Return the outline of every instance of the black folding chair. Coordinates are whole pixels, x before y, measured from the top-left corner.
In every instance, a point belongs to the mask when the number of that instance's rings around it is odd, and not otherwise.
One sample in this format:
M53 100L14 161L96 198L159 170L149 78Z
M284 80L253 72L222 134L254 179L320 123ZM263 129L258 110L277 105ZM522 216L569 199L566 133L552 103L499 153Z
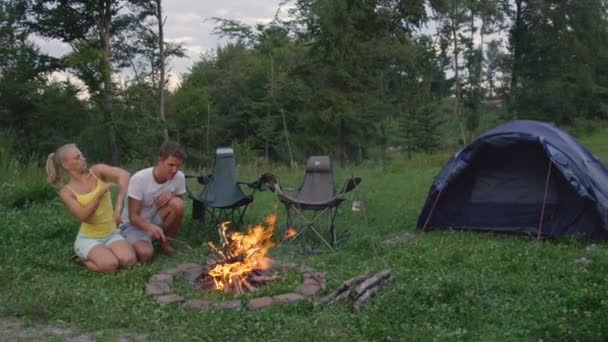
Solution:
M193 201L193 208L192 212L193 218L200 221L203 228L208 225L215 226L225 221L231 221L232 225L240 227L247 208L253 201L255 192L261 189L260 183L256 181L249 183L237 181L237 172L236 161L233 149L225 147L216 149L216 157L212 175L186 175L187 178L196 178L199 184L203 186L202 191L198 194L188 189L188 195ZM250 191L247 195L241 188L242 184L248 186Z
M287 213L287 227L295 227L298 232L294 240L310 229L330 250L335 251L338 243L334 223L339 205L346 199L345 195L361 182L361 177L352 177L346 180L342 190L338 192L335 189L331 159L327 156L313 156L308 159L303 182L293 195L288 194L288 188L281 187L278 177L268 173L261 176L260 181L267 185L269 189L277 194L279 199L285 206ZM330 234L329 243L323 235L318 223L325 214L329 217L328 222ZM296 221L300 221L298 226Z

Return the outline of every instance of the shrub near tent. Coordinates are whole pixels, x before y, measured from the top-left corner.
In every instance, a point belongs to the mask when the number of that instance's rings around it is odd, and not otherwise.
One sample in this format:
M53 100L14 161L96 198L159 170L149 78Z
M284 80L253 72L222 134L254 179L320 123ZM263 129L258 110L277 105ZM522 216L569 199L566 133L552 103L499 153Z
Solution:
M447 228L518 233L555 237L570 234L605 240L608 236L608 171L604 165L574 138L550 124L537 121L519 120L506 123L486 132L460 150L446 163L433 182L416 226L424 230L435 228Z

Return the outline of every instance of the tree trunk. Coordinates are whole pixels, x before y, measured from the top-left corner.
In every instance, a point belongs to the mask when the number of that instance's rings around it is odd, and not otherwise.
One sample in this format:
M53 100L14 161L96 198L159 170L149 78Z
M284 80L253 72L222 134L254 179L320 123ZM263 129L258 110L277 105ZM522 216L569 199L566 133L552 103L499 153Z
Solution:
M294 166L293 155L291 149L289 138L288 130L285 115L283 109L281 109L282 120L283 122L284 134L285 136L288 149L288 151L290 159L290 168L293 168Z
M206 137L206 150L205 150L210 156L212 153L212 149L210 145L210 133L211 113L211 106L209 102L208 101L207 108L207 118Z
M507 106L510 117L516 120L517 116L515 110L514 110L517 92L519 67L519 62L521 51L521 31L523 23L522 22L522 4L523 0L515 0L516 9L514 27L512 35L513 47L513 56L511 68L511 80L509 88L508 104Z
M100 0L101 14L98 23L102 55L101 64L103 83L103 89L101 102L104 119L104 123L107 129L108 139L112 165L119 165L119 153L116 141L116 137L115 124L113 120L112 106L113 94L113 86L111 76L111 49L110 42L111 30L112 0Z
M479 65L477 79L479 83L479 87L481 87L483 77L483 73L484 49L484 44L485 44L484 40L485 36L486 24L485 16L481 15L480 35L479 60Z
M456 6L453 2L451 22L451 29L453 44L454 53L453 65L455 74L454 78L455 82L456 91L454 103L454 114L459 124L462 142L463 145L466 144L466 138L465 131L460 112L461 108L460 99L461 101L461 88L459 70L459 50L457 28L456 30L455 7Z
M156 0L157 4L158 35L159 53L159 83L158 90L159 112L161 122L163 126L163 137L165 142L169 140L168 130L166 125L165 110L165 60L164 37L164 27L165 21L162 16L162 0Z
M269 88L269 92L271 104L271 108L267 108L267 115L266 124L270 126L271 124L271 117L270 112L273 108L274 102L274 82L275 84L274 75L274 70L273 57L270 53L270 73ZM269 161L270 137L267 135L265 138L265 157L267 164Z
M345 160L345 155L346 153L344 145L343 122L342 118L338 119L337 146L337 152L339 160L343 163Z

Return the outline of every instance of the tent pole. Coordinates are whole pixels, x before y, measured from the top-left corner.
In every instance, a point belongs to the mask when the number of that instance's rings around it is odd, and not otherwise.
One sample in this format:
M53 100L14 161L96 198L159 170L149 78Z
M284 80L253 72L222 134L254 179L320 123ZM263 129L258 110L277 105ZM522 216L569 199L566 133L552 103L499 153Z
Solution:
M424 233L426 229L428 224L429 223L432 216L432 214L441 195L442 191L440 190L437 195L434 202L432 207L426 220L423 226L422 230Z
M540 239L541 234L543 225L544 214L547 197L549 184L551 175L552 164L552 160L550 158L548 168L546 180L545 189L542 207L541 212L539 225L537 235L537 241L541 240Z

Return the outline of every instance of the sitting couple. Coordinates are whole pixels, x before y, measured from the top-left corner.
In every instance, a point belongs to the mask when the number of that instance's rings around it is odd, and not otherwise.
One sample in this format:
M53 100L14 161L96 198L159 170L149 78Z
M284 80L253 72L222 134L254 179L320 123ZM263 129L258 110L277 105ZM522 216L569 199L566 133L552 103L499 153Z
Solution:
M186 191L184 174L179 169L186 156L184 149L178 143L166 142L160 148L157 165L137 172L129 180L129 173L125 170L99 163L88 168L85 158L74 144L64 145L48 156L46 166L48 180L59 189L58 193L68 210L82 223L74 244L74 248L77 256L89 270L100 272L113 272L119 267L130 267L138 260L146 263L151 260L154 252L152 241L158 239L161 252L172 253L170 241L177 234L184 212L184 202L182 196ZM112 179L117 181L119 189L113 210L109 189L116 184L107 182ZM125 194L128 196L127 210L122 210ZM116 227L120 223L120 232Z

